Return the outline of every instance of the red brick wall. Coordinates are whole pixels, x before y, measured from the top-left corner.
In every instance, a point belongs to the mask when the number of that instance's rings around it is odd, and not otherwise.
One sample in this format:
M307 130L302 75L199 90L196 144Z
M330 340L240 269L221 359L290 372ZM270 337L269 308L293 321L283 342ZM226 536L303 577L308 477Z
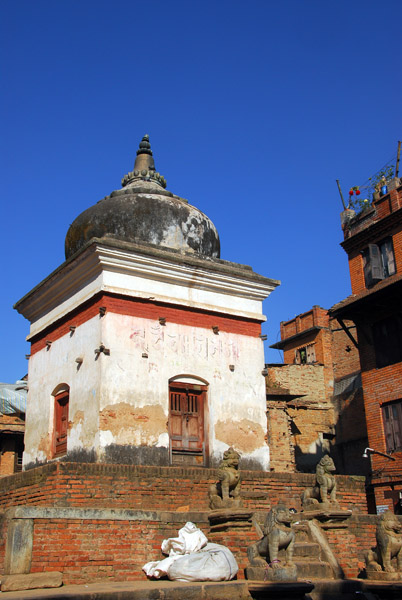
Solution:
M125 521L41 519L34 519L34 539L31 572L54 571L63 571L63 584L77 584L106 579L118 581L146 579L141 567L148 562L162 559L161 546L163 539L177 536L177 531L185 524L153 521ZM198 523L203 530L207 529L207 522Z
M285 322L281 322L281 340L284 340L298 333L300 333L314 326L319 327L328 327L329 325L327 310L315 305L313 308L306 312L296 316L295 318Z
M211 531L207 512L189 513L164 513L156 512L153 519L131 520L124 521L96 519L54 519L34 518L34 529L31 572L54 571L63 571L63 584L79 584L107 579L115 581L146 580L142 568L146 562L163 559L160 547L163 539L174 537L187 520L192 520L207 536L209 541L227 546L235 555L239 568L238 579L244 579L244 569L247 565L247 548L260 538L252 524L244 527L231 527L218 531ZM376 515L355 514L343 523L346 527L329 529L324 531L330 546L344 572L345 577L357 577L364 568L364 557L367 551L375 545ZM3 536L0 545L0 570L4 560L4 541L8 528L3 526ZM259 514L260 523L265 516L265 512Z
M342 568L346 578L356 577L362 572L365 567L365 555L368 550L376 545L375 533L376 529L376 521L377 517L374 515L353 515L346 523L348 528L336 529L326 529L325 533L330 546Z
M150 467L131 465L112 465L89 463L70 463L56 462L5 478L0 480L0 506L4 508L19 505L67 506L101 508L123 508L156 510L209 510L208 490L210 485L218 481L217 469L166 467ZM252 510L266 510L271 504L281 501L300 510L300 497L303 490L314 483L314 475L299 473L271 473L252 471L242 471L242 493L244 508ZM356 508L366 513L366 501L363 481L357 481L345 476L338 476L338 498L342 508Z
M352 341L341 327L336 319L331 319L331 324L332 338L331 345L333 368L333 374L336 381L352 374L360 371L360 362L358 350ZM356 328L353 322L345 320L344 323L349 330L356 341L358 341Z

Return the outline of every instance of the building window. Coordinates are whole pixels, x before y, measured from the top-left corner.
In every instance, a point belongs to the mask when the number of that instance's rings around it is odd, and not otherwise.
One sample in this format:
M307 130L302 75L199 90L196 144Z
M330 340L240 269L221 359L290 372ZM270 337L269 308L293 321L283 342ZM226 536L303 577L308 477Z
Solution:
M379 369L398 362L402 362L402 321L401 317L393 316L374 323L372 327L373 334L373 338L376 360L376 367Z
M397 450L402 450L402 401L399 401L387 404L382 406L382 412L386 442L386 446L387 452L393 452Z
M366 287L370 287L374 285L378 282L396 273L396 269L392 239L393 238L389 237L377 244L370 244L363 252L363 267Z
M314 343L303 347L299 348L295 351L295 364L310 364L316 362L315 351Z
M53 449L53 457L57 457L65 455L67 451L68 414L69 410L69 389L64 389L64 390L56 394L54 398L54 426Z

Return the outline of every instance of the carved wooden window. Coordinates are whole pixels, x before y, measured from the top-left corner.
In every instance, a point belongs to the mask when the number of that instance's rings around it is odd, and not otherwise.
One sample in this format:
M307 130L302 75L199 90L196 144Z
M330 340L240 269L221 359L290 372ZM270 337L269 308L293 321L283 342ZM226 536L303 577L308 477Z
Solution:
M62 456L67 453L67 441L68 423L69 401L69 390L64 390L56 395L54 399L54 432L53 455L55 457Z
M169 388L169 402L170 404L169 427L171 451L173 462L175 462L175 455L198 455L203 458L205 452L205 441L204 414L206 398L206 386L191 385L186 383L172 383Z

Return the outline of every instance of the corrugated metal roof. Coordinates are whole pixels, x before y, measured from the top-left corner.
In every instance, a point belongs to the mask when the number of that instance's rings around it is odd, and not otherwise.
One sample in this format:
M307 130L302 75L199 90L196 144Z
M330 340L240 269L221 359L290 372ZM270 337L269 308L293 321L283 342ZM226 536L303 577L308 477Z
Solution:
M16 384L0 383L0 414L10 414L21 413L25 414L26 410L27 386L27 382L22 380L15 383Z

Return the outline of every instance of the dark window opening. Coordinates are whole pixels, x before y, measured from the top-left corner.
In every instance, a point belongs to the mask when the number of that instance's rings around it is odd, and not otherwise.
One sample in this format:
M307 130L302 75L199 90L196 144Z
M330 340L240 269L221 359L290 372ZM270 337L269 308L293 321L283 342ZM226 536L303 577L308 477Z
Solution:
M392 239L393 238L389 237L377 244L370 244L363 252L363 267L366 287L371 287L380 281L393 275L396 273L395 260Z
M387 452L393 452L397 450L402 450L402 403L399 399L399 401L387 404L382 406L382 412Z
M315 349L313 343L304 347L298 348L295 353L295 364L310 364L316 361L315 353Z
M21 472L22 470L23 459L24 443L23 439L18 439L16 443L15 465L15 472Z
M381 368L398 362L402 362L402 321L400 317L393 316L377 322L373 324L373 337L377 368Z

